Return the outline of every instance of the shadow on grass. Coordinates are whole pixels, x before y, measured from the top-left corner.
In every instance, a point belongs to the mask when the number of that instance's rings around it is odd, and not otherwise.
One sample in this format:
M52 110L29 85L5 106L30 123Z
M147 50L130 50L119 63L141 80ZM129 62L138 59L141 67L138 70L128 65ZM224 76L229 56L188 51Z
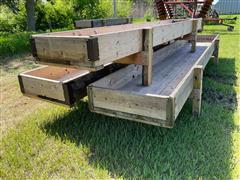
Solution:
M61 117L57 117L54 121L43 124L43 130L48 134L60 138L62 141L69 140L77 145L75 146L83 145L87 146L90 150L89 162L92 166L107 169L112 177L116 177L121 176L125 178L133 178L156 179L164 177L181 178L198 178L202 177L209 178L230 178L232 150L232 144L231 133L234 129L233 116L234 111L225 108L221 103L217 103L213 100L203 100L203 111L200 118L193 117L191 114L191 103L187 102L180 114L173 129L167 129L105 116L89 112L86 102L81 102L70 112ZM231 65L229 70L235 72L234 59L220 59L219 68L223 68L227 62ZM210 64L205 73L211 73L215 68L213 64ZM214 86L209 88L215 89Z
M188 102L178 118L176 126L172 130L118 119L92 113L88 111L86 103L80 103L76 109L62 117L60 117L53 122L44 125L44 131L52 136L63 139L61 141L69 140L79 146L80 144L88 147L92 153L89 159L90 164L94 166L106 169L109 171L112 177L119 176L126 178L147 178L170 177L174 178L199 177L216 177L221 178L229 176L231 166L230 162L231 154L231 133L234 128L232 117L233 115L231 111L227 111L220 107L214 107L205 103L203 105L203 115L199 119L192 117L190 111L191 107Z
M233 86L239 86L239 82L237 80L236 70L235 63L235 58L221 58L220 57L218 66L214 65L212 61L211 61L204 72L204 76L205 76L204 80L203 93L203 99L209 103L212 103L219 104L223 107L228 109L229 110L236 110L237 106L237 95Z

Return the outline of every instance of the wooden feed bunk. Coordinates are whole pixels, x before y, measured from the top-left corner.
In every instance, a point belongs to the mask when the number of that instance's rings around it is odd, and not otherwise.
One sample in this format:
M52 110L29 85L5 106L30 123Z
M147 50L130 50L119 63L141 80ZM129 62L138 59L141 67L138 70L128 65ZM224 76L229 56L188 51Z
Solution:
M197 32L201 27L201 19L186 19L184 20L168 20L157 22L138 24L130 24L77 30L37 35L33 35L31 40L34 57L38 63L50 64L55 66L45 66L26 72L20 74L19 79L21 90L25 95L63 104L72 105L79 99L88 95L90 110L94 112L141 122L170 128L173 127L174 123L186 100L191 95L193 102L193 110L194 114L200 114L201 102L202 80L202 73L211 56L214 55L216 63L218 54L218 36L213 35L207 36L197 36Z
M238 17L232 18L219 18L219 16L216 10L212 9L212 4L214 0L155 0L155 6L160 20L172 19L183 18L191 18L189 17L198 18L203 18L204 23L205 22L213 22L218 24L219 25L223 25L228 27L227 31L232 31L234 30L234 26L223 23L226 21L236 21Z

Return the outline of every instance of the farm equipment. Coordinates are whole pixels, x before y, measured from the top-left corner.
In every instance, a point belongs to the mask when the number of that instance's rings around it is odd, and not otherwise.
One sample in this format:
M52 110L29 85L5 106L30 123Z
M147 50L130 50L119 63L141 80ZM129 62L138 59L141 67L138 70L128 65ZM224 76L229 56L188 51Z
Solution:
M204 23L211 22L213 22L218 25L223 25L228 27L227 29L228 31L232 31L234 30L234 26L223 23L226 21L236 21L238 17L232 18L220 18L219 15L216 10L212 9L212 4L214 0L155 0L155 6L160 20L183 18L191 18L189 17L198 18L203 18Z
M214 56L214 61L217 65L218 59L218 35L197 35L197 31L201 29L201 18L197 19L187 19L165 20L158 22L151 22L139 24L128 24L112 26L92 28L35 35L32 35L31 42L33 55L38 63L48 65L19 74L19 83L23 94L29 96L71 106L78 100L87 95L88 97L89 109L93 112L140 122L148 124L170 128L174 126L175 121L188 98L192 98L192 109L194 114L200 115L203 71L212 56Z

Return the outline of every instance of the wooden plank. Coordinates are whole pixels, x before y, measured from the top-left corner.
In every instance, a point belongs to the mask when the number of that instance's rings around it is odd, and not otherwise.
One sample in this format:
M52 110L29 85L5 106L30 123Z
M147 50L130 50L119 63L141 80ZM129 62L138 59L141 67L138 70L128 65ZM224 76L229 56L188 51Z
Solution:
M144 29L143 32L143 37L144 35L143 42L143 61L147 62L145 64L147 65L143 65L142 72L142 84L146 86L147 86L151 85L152 81L152 74L153 56L153 29L149 28L150 29Z
M100 108L94 108L94 112L93 110L92 112L101 114L117 118L120 118L130 120L137 122L148 124L152 125L159 126L167 128L172 128L172 126L168 126L168 125L165 120L158 119L145 116L140 116L135 114L131 114L129 113L106 109Z
M91 94L92 98L89 100L91 100L94 107L101 108L117 111L126 112L126 113L135 114L143 116L165 120L166 120L166 105L168 97L166 96L150 96L152 95L143 96L131 93L126 95L124 92L118 91L114 91L109 89L97 88L99 87L90 86L88 90L88 91L92 91Z
M165 43L174 39L176 39L185 35L192 33L192 22L195 21L199 22L202 20L198 19L196 20L189 20L177 22L156 27L153 27L153 46L156 46L160 44ZM199 30L200 29L199 25L198 25L195 27Z
M105 26L109 26L125 24L131 23L131 19L129 18L107 18L105 19L95 19L85 20L81 20L75 21L75 28L79 29L86 28L100 27Z
M40 59L57 59L57 61L68 61L72 61L83 62L88 60L87 44L87 40L88 39L79 37L80 38L75 37L75 38L55 37L47 38L49 37L42 37L40 38L36 37L35 39L37 54L37 58Z
M203 71L203 66L198 65L196 66L195 66L194 70L193 87L193 91L192 95L193 93L192 104L192 111L194 115L199 116L200 116L201 110L202 91L202 87Z
M98 37L99 49L99 61L95 61L95 66L99 66L127 56L137 53L142 51L142 30L133 30L131 31L127 31L114 33L110 34L98 35L96 37ZM95 37L95 36L91 36L94 37Z
M92 26L92 21L90 20L77 20L79 21L75 21L75 28L91 28Z
M126 67L107 76L93 83L92 85L98 87L106 88L117 89L125 85L129 82L136 78L140 75L141 75L142 71L142 66L138 65L130 65Z

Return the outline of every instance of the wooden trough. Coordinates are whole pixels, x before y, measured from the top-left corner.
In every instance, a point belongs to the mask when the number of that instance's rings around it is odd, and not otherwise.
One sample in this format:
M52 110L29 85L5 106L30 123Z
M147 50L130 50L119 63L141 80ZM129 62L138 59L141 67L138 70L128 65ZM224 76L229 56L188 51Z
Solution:
M69 68L53 66L45 66L28 71L19 74L18 78L21 91L24 95L52 102L66 105L71 106L78 100L86 96L87 94L86 87L91 83L121 68L125 67L124 65L116 64L111 64L98 71L91 72L91 71L83 69Z
M154 52L153 57L152 84L148 86L142 86L142 65L130 65L95 82L88 86L88 90L89 106L91 111L94 112L107 115L131 120L154 125L172 128L176 119L187 99L192 95L193 103L193 113L198 114L200 113L201 104L202 82L203 71L211 56L215 56L215 61L217 64L218 40L218 35L214 35L210 36L198 36L198 41L195 53L189 53L190 44L185 41L178 41L157 51Z
M103 68L105 64L127 57L146 50L145 42L149 40L149 36L152 39L151 46L155 47L173 40L187 35L194 34L197 30L201 29L201 19L187 19L183 20L168 20L157 22L152 22L140 24L129 24L113 26L93 28L60 32L49 33L36 35L32 35L31 42L33 55L38 63L48 64L63 65L79 67L93 68L97 70Z

